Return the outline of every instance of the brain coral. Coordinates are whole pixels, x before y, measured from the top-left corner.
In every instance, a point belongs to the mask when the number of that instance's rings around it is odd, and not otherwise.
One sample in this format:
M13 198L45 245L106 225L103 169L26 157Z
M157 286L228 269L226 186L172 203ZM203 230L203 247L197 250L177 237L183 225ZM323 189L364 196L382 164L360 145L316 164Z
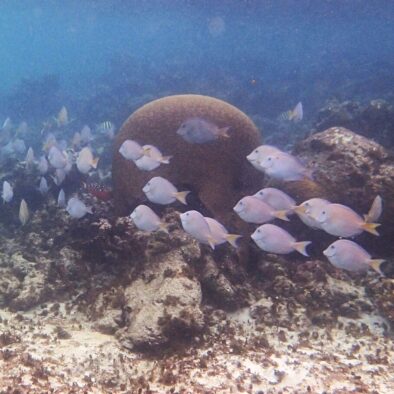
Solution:
M150 102L133 113L123 125L114 143L113 169L113 179L115 203L118 214L128 214L135 205L145 198L141 189L152 176L161 176L171 181L180 190L191 190L196 193L203 204L215 217L228 223L233 207L239 198L248 193L255 192L261 184L261 179L246 159L246 155L260 144L260 133L250 119L242 112L226 102L210 97L198 95L177 95L167 97ZM173 155L170 165L163 165L150 172L140 171L135 164L124 159L118 152L120 146L127 139L132 139L141 144L151 144L157 146L164 155ZM175 133L182 122L191 117L200 117L213 123L219 127L230 126L230 138L217 140L206 144L190 144Z

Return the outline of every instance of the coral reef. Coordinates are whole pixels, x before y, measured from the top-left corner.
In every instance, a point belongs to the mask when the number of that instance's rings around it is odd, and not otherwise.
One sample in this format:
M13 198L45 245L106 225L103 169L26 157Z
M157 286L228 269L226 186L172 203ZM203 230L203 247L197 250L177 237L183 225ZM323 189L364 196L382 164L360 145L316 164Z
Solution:
M240 197L258 188L260 183L251 167L244 157L259 144L259 132L247 116L234 107L220 100L209 97L196 95L179 95L156 100L142 107L129 117L118 134L114 146L113 169L114 191L118 212L129 213L133 206L143 199L142 187L152 176L161 175L183 190L191 190L196 193L206 209L219 220L229 223L232 208ZM148 173L142 172L132 163L125 160L117 151L125 139L133 139L142 144L154 144L166 155L173 155L170 164L161 166L156 170ZM220 127L229 126L231 138L207 144L190 144L178 136L176 132L182 122L191 117L200 117L208 120Z

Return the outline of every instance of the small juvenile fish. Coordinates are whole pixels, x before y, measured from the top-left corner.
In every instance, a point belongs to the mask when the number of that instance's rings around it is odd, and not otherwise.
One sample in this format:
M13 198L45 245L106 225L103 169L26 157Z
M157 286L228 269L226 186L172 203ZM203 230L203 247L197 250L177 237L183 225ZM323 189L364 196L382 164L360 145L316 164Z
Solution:
M260 224L268 222L273 220L276 218L287 221L289 220L286 215L286 211L277 211L266 203L257 198L253 196L247 196L240 199L233 209L238 215L242 220L249 223Z
M52 176L52 178L54 182L57 186L60 186L62 184L66 177L66 173L67 174L65 169L56 169L55 172L55 176Z
M368 213L364 217L365 221L368 223L373 223L378 221L382 213L383 209L383 204L382 199L379 195L377 196L376 196L372 204Z
M97 163L98 165L99 158L94 158L92 153L89 147L84 147L79 153L77 158L76 163L78 169L81 173L86 174L93 168L97 168Z
M112 197L112 190L108 187L105 186L98 183L84 183L83 186L86 191L98 199L102 201L109 201Z
M348 240L336 240L322 252L335 267L355 272L365 272L371 267L381 275L384 275L380 269L380 265L385 261L380 259L372 259L369 253L355 242Z
M184 213L180 214L181 223L184 230L186 232L194 238L201 243L210 245L211 248L214 249L216 244L215 240L211 233L210 228L206 220L202 214L195 210L191 210Z
M145 205L138 205L131 214L130 217L138 229L143 231L150 232L156 231L160 229L167 231L164 224L163 224L158 216L152 209Z
M108 121L105 121L103 122L97 126L96 130L101 133L107 135L108 138L113 139L115 130L115 126L112 122Z
M173 156L163 156L159 149L152 145L145 145L141 148L147 153L140 158L135 161L135 163L139 169L146 171L151 171L155 169L161 165L159 164L169 164L170 160Z
M9 182L5 181L3 183L2 193L2 197L4 204L5 202L9 202L12 200L13 196L13 189Z
M284 121L291 121L298 122L302 120L303 118L303 107L301 102L299 102L294 108L294 109L286 111L279 115L279 120Z
M273 146L269 145L260 145L260 146L256 148L246 157L249 162L259 171L263 171L259 163L260 161L264 161L268 156L277 153L282 152L281 150Z
M26 201L23 199L22 199L20 204L19 213L19 219L22 225L22 226L26 224L28 222L30 215L28 207Z
M27 152L25 160L26 163L26 167L29 169L33 167L35 161L34 152L32 148L30 146Z
M126 160L135 161L142 157L144 154L144 150L136 141L130 140L125 140L122 144L119 149L119 152Z
M214 124L205 120L201 118L196 117L194 118L190 118L183 122L179 128L176 133L180 136L186 141L190 143L201 144L212 141L216 140L221 137L229 138L228 131L230 127L226 127L220 128Z
M69 200L66 207L66 211L70 214L70 216L74 218L79 219L85 216L87 213L92 214L92 212L91 208L85 205L82 201L75 197L73 197L69 199Z
M60 110L56 118L55 119L56 122L58 127L64 126L70 123L69 120L68 116L68 112L65 106L63 106Z
M46 156L41 156L37 166L40 173L42 175L46 174L48 172L48 168L49 166L48 162L45 157Z
M223 225L213 218L205 217L205 219L209 227L212 237L214 241L215 245L220 245L227 242L231 244L232 246L236 248L238 247L237 242L243 236L235 234L229 234L227 230Z
M277 179L284 181L292 181L301 180L307 178L312 179L312 175L310 170L303 166L299 160L295 157L285 152L278 152L273 154L268 155L265 159L258 161L258 164L265 173L272 178Z
M177 200L186 205L187 205L186 196L191 192L185 191L179 192L173 184L164 178L158 176L151 178L143 188L142 190L150 201L154 203L165 205L173 203Z
M93 138L91 130L89 126L87 125L85 125L82 129L80 133L81 141L84 144L88 144L91 140L92 142Z
M48 155L48 160L52 167L56 169L60 169L65 167L66 166L68 162L67 157L57 146L53 145L49 150Z
M46 177L41 177L39 186L39 190L42 195L44 195L48 193L49 189L47 182L45 178Z
M365 220L350 208L340 204L329 204L322 208L321 208L313 218L318 221L322 229L328 233L335 236L348 238L349 237L353 237L365 231L377 236L380 234L375 229L381 224L365 222Z
M274 188L264 188L257 192L254 196L255 197L263 201L269 205L276 210L284 210L289 214L293 213L293 209L296 204L295 200L293 199L285 193L278 189Z
M66 207L66 198L65 193L63 189L62 188L59 192L57 200L57 205L60 207Z
M288 232L281 228L275 225L269 224L264 224L256 229L254 233L250 236L262 251L263 250L270 253L281 254L287 254L296 251L300 253L305 256L309 256L305 248L312 242L308 241L297 242Z
M294 207L294 210L302 222L308 226L314 229L322 229L321 224L315 219L320 211L326 206L331 203L327 200L319 198L313 198L303 202L303 203L298 206Z

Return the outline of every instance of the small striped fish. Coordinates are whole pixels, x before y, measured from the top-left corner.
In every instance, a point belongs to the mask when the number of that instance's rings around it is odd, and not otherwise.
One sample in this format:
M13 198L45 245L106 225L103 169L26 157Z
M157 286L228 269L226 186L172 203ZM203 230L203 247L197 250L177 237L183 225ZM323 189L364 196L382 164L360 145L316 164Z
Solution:
M303 110L302 103L300 102L293 108L295 109L289 110L284 112L279 115L278 120L283 121L292 121L297 122L302 120L303 118Z

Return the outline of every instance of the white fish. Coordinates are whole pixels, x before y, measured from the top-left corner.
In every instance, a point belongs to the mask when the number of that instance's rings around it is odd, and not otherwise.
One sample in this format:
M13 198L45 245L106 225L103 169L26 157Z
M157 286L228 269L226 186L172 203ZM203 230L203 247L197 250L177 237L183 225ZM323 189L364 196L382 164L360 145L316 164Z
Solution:
M372 259L370 254L360 246L354 242L349 240L336 240L322 252L334 266L338 268L356 272L362 272L366 271L371 267L380 274L384 275L380 269L380 265L385 261L380 259Z
M262 251L263 250L270 253L281 254L287 254L292 252L297 251L305 256L309 256L305 248L312 242L308 241L297 242L288 232L281 228L275 225L269 224L264 224L256 229L254 233L250 236Z
M62 188L59 192L57 200L57 205L60 207L66 207L66 198L65 193L63 189Z
M79 219L85 216L87 213L92 214L92 212L91 207L86 206L82 201L75 197L71 197L73 198L70 198L67 204L66 210L70 215L70 216L74 218Z
M143 231L150 232L156 231L160 229L167 231L164 225L158 216L152 209L145 205L138 205L131 214L130 217L138 229Z
M278 189L274 188L264 188L257 192L254 196L255 197L265 202L269 205L276 210L285 210L289 214L293 213L293 209L296 204L295 200L282 191Z
M273 220L277 218L287 221L289 220L286 215L286 211L277 211L266 203L257 198L253 196L247 196L240 199L233 209L238 215L242 220L249 223L260 224L268 222Z
M135 161L142 157L144 154L144 150L136 141L130 140L125 140L122 144L119 149L119 152L126 160Z
M261 145L253 150L246 158L257 170L262 171L264 171L263 170L259 164L259 162L264 160L270 155L277 153L282 152L281 150L273 146L269 145Z
M39 186L39 190L42 195L44 195L48 193L49 189L47 182L45 178L46 177L41 177Z
M383 203L382 199L379 195L377 196L376 196L372 204L368 213L364 217L366 222L371 223L377 222L379 219L382 213L383 209Z
M290 154L283 152L279 152L268 155L265 159L258 161L258 164L264 173L273 178L284 181L292 181L301 180L307 178L312 179L312 175L311 171L301 164L301 162L295 157Z
M47 159L46 160L45 156L41 156L39 161L38 164L38 170L42 176L48 172L49 165Z
M201 118L196 117L194 118L190 118L183 122L179 128L176 133L182 137L186 141L190 143L200 144L216 140L221 137L229 138L228 131L229 127L220 128L216 125L206 120Z
M66 154L60 150L57 146L53 145L49 150L48 155L48 160L50 164L50 165L56 169L64 168L67 164L68 163Z
M321 198L313 198L303 202L303 203L298 206L294 207L294 210L302 222L308 226L314 229L322 229L321 224L315 219L320 211L331 202Z
M2 193L2 197L4 204L5 202L9 202L12 200L13 196L13 189L9 182L5 181L3 183Z
M183 229L186 232L201 243L210 245L211 249L215 249L215 240L212 235L208 224L206 220L202 214L195 210L191 210L181 214L180 217Z
M70 122L68 116L68 112L65 106L63 106L60 110L56 118L55 119L56 122L58 127L60 127L68 125Z
M227 242L231 244L232 246L236 248L238 247L237 242L243 236L235 234L229 234L227 230L221 223L214 219L209 217L204 217L209 227L215 246L220 245Z
M29 147L28 151L27 152L25 160L26 164L26 167L29 169L33 167L35 161L34 152L32 148L33 147Z
M145 194L150 201L154 203L165 205L173 203L177 200L186 205L187 205L186 196L191 192L185 191L179 192L173 184L164 178L160 177L153 177L146 184L142 189Z
M141 148L147 153L140 158L135 161L135 163L139 169L146 171L151 171L155 169L161 165L159 164L169 164L170 160L173 156L163 156L159 149L152 145L145 145Z
M86 174L93 168L97 168L97 163L98 165L99 158L94 158L92 153L89 147L84 147L79 153L77 158L76 163L78 169L81 173Z
M4 122L2 126L2 130L7 131L7 132L11 130L13 125L12 124L11 118L9 117L7 117Z
M55 176L52 176L52 178L54 182L57 186L60 186L62 184L66 177L66 173L67 174L65 169L56 169L55 172Z
M27 203L26 202L24 199L22 199L20 204L19 213L19 219L22 225L24 225L28 222L30 215Z
M12 144L14 152L18 154L24 154L26 151L26 146L24 140L18 138L14 140Z
M90 127L87 125L85 125L82 129L80 133L81 138L81 142L85 144L87 144L91 141L93 140L93 136Z
M287 120L297 122L301 121L303 118L303 107L301 102L298 102L294 108L294 109L286 111L279 115L279 120Z
M355 236L365 231L377 236L379 235L376 229L380 224L367 222L360 216L350 208L341 204L328 204L319 210L313 218L318 221L322 229L326 232L332 235L346 238Z

